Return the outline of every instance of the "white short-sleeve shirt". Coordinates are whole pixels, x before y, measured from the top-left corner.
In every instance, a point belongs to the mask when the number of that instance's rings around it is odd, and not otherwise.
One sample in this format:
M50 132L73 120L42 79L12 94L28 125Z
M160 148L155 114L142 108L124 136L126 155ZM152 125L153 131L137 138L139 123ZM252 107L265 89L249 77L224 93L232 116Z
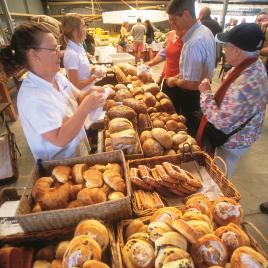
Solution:
M58 73L56 74L55 78L59 87L59 91L53 88L52 84L29 71L27 77L23 82L20 88L17 99L18 112L23 130L30 148L35 159L41 159L45 160L56 159L63 159L80 155L79 147L86 137L85 131L83 126L77 136L68 144L62 148L55 145L43 138L42 134L60 128L62 125L64 120L72 116L76 110L78 105L76 101L76 96L79 92L62 74Z
M78 76L79 80L85 80L89 78L90 76L90 64L85 50L82 44L78 44L70 40L68 40L67 47L65 52L63 61L64 67L68 77L68 71L71 70L77 70L78 72ZM87 85L81 90L84 91L88 90L91 86L92 85Z

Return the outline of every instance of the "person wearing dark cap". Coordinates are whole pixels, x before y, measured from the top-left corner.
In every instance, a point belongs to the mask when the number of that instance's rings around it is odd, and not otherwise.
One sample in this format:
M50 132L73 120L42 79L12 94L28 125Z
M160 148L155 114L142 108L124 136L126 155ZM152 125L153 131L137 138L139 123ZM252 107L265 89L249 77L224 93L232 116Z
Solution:
M236 26L228 32L217 34L216 41L222 43L226 54L226 61L234 67L220 86L215 95L211 92L210 84L208 79L203 80L199 87L201 95L200 100L200 104L203 114L196 138L199 145L203 145L205 138L204 131L208 121L217 129L227 134L233 133L224 144L215 148L215 156L220 156L226 162L228 169L227 177L231 177L233 173L235 166L242 155L246 153L252 144L260 137L264 120L268 93L268 80L265 68L258 56L263 43L264 35L260 28L254 23L246 23Z

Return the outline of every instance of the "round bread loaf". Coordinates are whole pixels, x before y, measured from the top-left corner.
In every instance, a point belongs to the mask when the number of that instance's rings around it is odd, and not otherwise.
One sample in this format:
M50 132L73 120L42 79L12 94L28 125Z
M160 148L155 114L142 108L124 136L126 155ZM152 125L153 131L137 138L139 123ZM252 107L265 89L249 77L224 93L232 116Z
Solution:
M130 120L131 122L137 116L136 112L131 108L127 106L123 105L118 105L120 106L115 106L110 108L107 112L107 114L110 120L116 118L120 117L122 118L126 118Z
M156 139L150 138L146 140L145 141L142 146L143 151L145 156L148 157L163 155L164 151L164 150L160 143L155 140Z
M171 149L173 144L171 137L170 137L165 129L161 128L153 128L151 132L154 139L155 139L166 149Z

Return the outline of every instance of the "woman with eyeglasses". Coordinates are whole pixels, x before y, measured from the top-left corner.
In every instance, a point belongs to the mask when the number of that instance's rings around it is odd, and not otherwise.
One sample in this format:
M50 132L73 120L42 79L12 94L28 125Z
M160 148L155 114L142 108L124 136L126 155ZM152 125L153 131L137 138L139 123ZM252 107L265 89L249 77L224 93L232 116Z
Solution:
M62 32L64 36L67 40L67 47L65 52L63 61L66 72L69 80L79 89L83 91L89 90L93 85L97 77L95 73L90 68L90 64L85 50L82 44L86 38L86 26L84 20L77 14L68 14L63 18L62 25Z
M62 74L58 73L60 69L60 61L62 54L52 33L44 26L40 24L31 22L19 25L16 29L12 37L10 45L0 50L0 62L4 67L6 73L11 74L22 68L26 68L28 72L27 78L23 82L20 88L17 99L17 106L21 124L29 146L35 159L40 158L44 160L55 159L62 159L80 155L80 149L86 138L85 132L83 126L87 115L104 105L103 94L98 92L83 93L76 89Z

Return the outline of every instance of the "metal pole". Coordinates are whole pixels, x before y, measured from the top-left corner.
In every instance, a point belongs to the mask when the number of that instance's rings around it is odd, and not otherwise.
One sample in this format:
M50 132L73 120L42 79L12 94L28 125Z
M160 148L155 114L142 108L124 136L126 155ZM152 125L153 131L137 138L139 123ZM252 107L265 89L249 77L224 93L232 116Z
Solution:
M224 0L223 8L222 13L222 22L221 23L222 29L224 29L225 21L225 17L227 12L228 4L229 0Z
M0 0L1 5L4 16L3 15L5 22L6 20L6 23L8 30L11 36L13 34L14 28L14 21L11 17L9 11L6 1L7 0Z

